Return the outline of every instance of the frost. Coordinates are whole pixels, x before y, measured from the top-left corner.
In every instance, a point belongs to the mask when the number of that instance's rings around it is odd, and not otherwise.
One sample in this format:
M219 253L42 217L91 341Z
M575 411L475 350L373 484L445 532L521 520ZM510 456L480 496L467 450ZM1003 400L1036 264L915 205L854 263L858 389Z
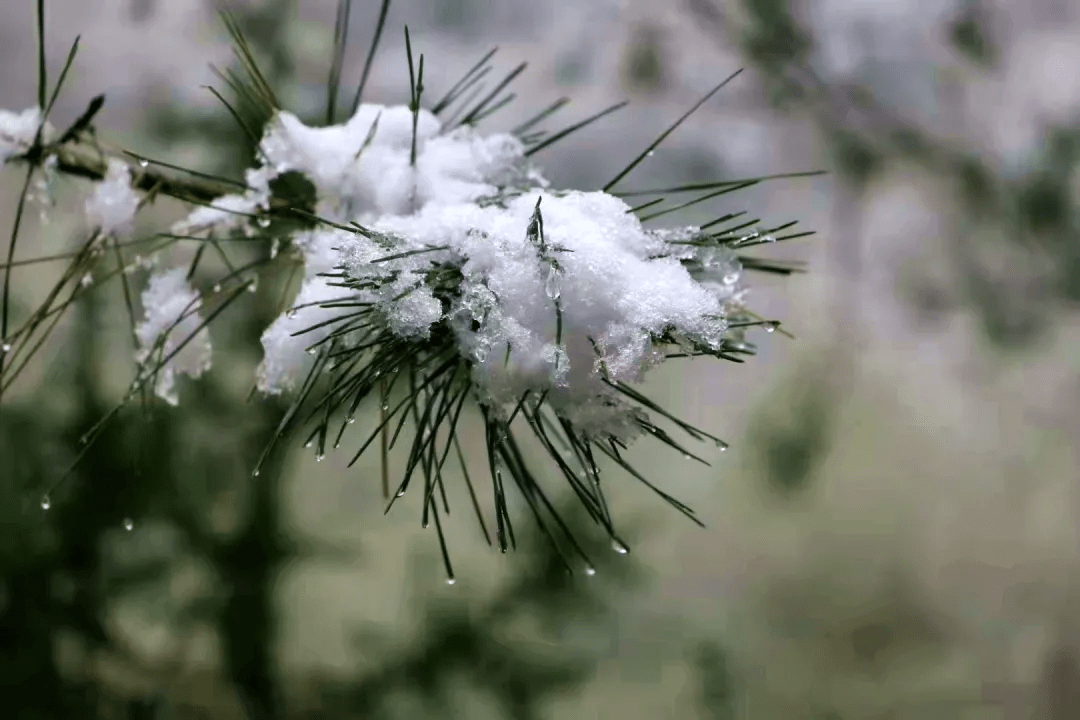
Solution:
M183 267L152 275L142 298L145 315L143 322L135 329L140 345L136 360L147 367L143 372L156 372L154 393L174 406L178 401L175 385L176 375L183 374L196 378L210 368L212 356L209 334L198 313L201 308L201 298L188 282Z
M96 184L86 202L86 211L89 222L94 227L99 227L104 235L116 235L127 231L130 227L140 201L139 195L131 186L131 173L126 163L114 158L110 158L104 179Z
M42 123L42 116L39 108L35 107L20 112L16 112L0 109L0 164L30 148ZM52 126L46 123L42 129L43 141L48 142L54 134Z

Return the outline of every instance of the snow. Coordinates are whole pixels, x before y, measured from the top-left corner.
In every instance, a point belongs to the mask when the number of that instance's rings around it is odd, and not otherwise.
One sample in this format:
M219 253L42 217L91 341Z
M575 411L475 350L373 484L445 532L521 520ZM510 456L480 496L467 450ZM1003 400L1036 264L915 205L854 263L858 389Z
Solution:
M135 359L144 366L143 373L157 371L154 393L174 406L178 403L176 377L181 374L196 378L210 368L212 359L210 338L206 327L199 327L202 322L198 312L201 308L201 297L188 283L184 267L153 274L141 298L146 316L135 332L141 346ZM184 345L171 359L165 359Z
M20 112L16 112L0 109L0 163L24 152L32 145L42 121L42 116L39 108L33 107ZM43 135L43 140L48 141L54 133L53 128L47 122L42 129Z
M173 224L171 232L178 235L192 235L203 232L224 233L239 229L243 229L250 234L252 216L269 208L270 195L269 184L273 174L267 167L249 169L244 176L249 190L242 194L230 194L219 197L208 205L197 208L184 219Z
M724 330L722 300L692 277L676 257L652 258L667 251L667 246L645 230L623 201L601 192L571 192L561 195L539 193L546 241L554 249L560 279L558 297L562 321L562 340L569 362L568 383L596 392L600 381L592 340L600 348L610 379L634 381L655 361L650 340L671 326L700 341L716 344ZM448 246L447 250L416 255L380 265L379 273L416 271L433 262L462 258L465 281L462 299L450 310L458 343L475 358L474 378L501 401L516 399L527 389L542 388L567 368L555 366L557 356L555 300L546 288L551 268L543 263L525 233L538 196L530 193L507 201L506 207L432 203L414 215L385 217L372 227L400 238L405 246ZM410 302L387 308L390 320L416 334L437 319L416 311ZM360 237L352 241L345 267L351 277L369 274L373 241ZM380 293L383 299L396 295L397 287L393 284ZM511 347L510 362L504 362L507 342ZM470 329L473 320L482 323L479 331Z
M89 222L94 227L99 228L104 235L117 235L129 230L140 201L140 196L132 187L130 170L126 163L114 158L110 158L108 164L105 178L96 184L86 202L86 211Z
M286 172L300 172L316 186L316 214L340 225L299 232L291 241L304 258L304 278L293 307L275 320L263 335L264 358L258 370L257 388L270 394L294 390L315 361L310 349L342 324L314 325L355 313L357 308L322 307L329 301L353 299L373 306L381 329L409 342L424 342L436 324L444 323L460 356L469 361L480 401L501 413L528 391L547 392L546 401L584 432L628 439L638 431L636 410L619 400L605 380L633 382L665 357L654 341L667 332L717 350L727 330L726 311L741 295L741 268L731 249L699 247L689 241L702 236L698 227L667 231L646 229L623 200L602 192L554 191L525 155L521 141L508 134L481 135L470 127L444 128L428 110L418 111L413 161L413 114L408 108L365 104L344 124L321 128L309 127L293 114L281 111L267 126L258 154L264 164L248 172L249 192L217 200L215 209L199 208L185 221L184 230L236 227L238 216L226 217L226 209L249 213L269 205L269 182ZM460 269L460 285L441 288L435 268ZM543 230L531 224L538 210Z

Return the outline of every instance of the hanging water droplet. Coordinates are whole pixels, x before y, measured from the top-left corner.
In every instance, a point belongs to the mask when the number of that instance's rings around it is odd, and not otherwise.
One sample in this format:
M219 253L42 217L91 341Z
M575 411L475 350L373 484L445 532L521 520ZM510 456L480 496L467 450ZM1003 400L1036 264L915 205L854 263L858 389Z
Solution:
M123 526L125 530L129 532L133 530L134 526L134 522L132 518L128 517L123 520Z
M290 309L290 310L286 312L286 318L289 319L293 319L297 316L297 311L294 309Z
M257 223L260 227L265 228L269 227L271 221L269 217L265 215L260 215L257 219Z
M585 569L586 575L591 576L595 576L597 571L595 567L591 565L587 565Z
M261 469L257 468L252 472L252 477L258 477L260 474L260 470Z
M139 166L144 169L148 167L149 165L149 161L145 159L140 159L138 162Z
M780 323L773 321L765 323L764 328L766 332L770 333L774 333Z
M252 280L248 285L247 289L249 293L255 293L257 290L257 284L258 286L257 280Z
M395 495L395 497L399 498L403 496L405 494L405 490L403 489L399 489Z
M456 583L456 579L452 576L447 578L446 583L448 585L453 585Z
M12 347L10 343L5 342L2 344L0 344L0 354L5 354L11 351Z
M381 404L381 410L384 411L388 411L390 406L388 400L383 400Z
M650 150L646 153L646 157L654 157L655 155L655 150Z
M545 285L545 292L548 297L554 300L560 299L561 291L561 279L559 271L553 266L550 266Z
M317 462L321 462L325 459L325 455L321 453L316 455L316 460Z
M625 555L629 552L628 548L619 540L615 539L612 543L613 550L619 554Z
M92 284L93 278L90 272L84 274L82 278L80 279L80 283L81 287L85 288Z
M684 456L684 460L692 460L693 458L693 456L687 453L684 453L683 458Z
M312 347L307 349L307 354L311 355L315 355L316 353L316 348Z
M311 448L313 445L313 441L310 441L310 440L306 442L304 446L306 448Z
M278 238L275 238L271 244L270 253L270 258L275 259L279 253L280 247L280 242Z
M355 416L351 415L347 417L347 424L351 424L355 423Z
M777 239L774 235L766 234L760 239L764 242L769 243L775 243Z
M51 500L49 494L44 494L41 499L40 504L41 508L46 511L51 508Z
M219 283L215 283L213 287L213 292L216 293L220 293L222 288L221 284Z

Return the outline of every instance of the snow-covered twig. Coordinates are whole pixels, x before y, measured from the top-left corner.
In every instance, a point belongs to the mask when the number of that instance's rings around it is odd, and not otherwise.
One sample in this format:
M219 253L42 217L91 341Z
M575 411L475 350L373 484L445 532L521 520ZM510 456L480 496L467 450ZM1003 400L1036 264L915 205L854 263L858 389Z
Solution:
M264 457L294 427L305 426L318 456L339 445L365 399L376 396L381 408L378 424L355 452L354 463L379 435L392 447L412 425L405 467L391 504L422 479L424 525L434 521L452 578L440 517L448 511L443 486L452 449L468 485L482 529L488 533L458 441L459 420L468 406L484 421L498 544L504 552L515 542L505 483L512 482L555 547L573 547L567 569L593 566L547 497L523 453L523 433L544 449L592 518L603 526L623 553L601 482L600 461L610 462L645 483L676 509L699 522L691 510L643 477L622 455L631 442L645 434L687 458L706 462L660 426L669 423L694 440L707 440L724 450L724 441L677 418L633 388L647 370L671 358L705 355L736 362L755 351L746 330L777 328L745 308L746 269L788 274L800 268L744 254L750 246L803 236L732 213L700 226L658 230L644 222L766 179L733 180L643 192L691 198L664 208L661 198L631 207L614 188L645 155L692 113L683 116L600 191L554 190L533 161L533 153L609 111L551 133L534 128L561 106L559 102L513 133L483 135L476 123L506 103L500 95L521 67L474 104L465 95L485 72L488 55L430 109L423 107L423 56L415 64L407 41L412 102L403 107L357 102L345 122L315 128L279 106L235 25L226 18L247 76L223 75L239 98L268 120L257 148L257 161L240 184L142 158L101 155L89 124L61 134L45 133L42 113L0 114L0 138L7 137L7 160L99 180L86 208L96 235L81 263L100 256L105 242L120 256L120 241L140 203L161 193L196 204L190 215L157 238L202 242L192 266L156 272L142 298L144 318L135 328L140 371L124 401L149 383L170 403L177 402L176 375L199 376L210 367L209 322L232 298L200 320L203 298L190 281L203 249L230 240L264 242L270 251L253 265L232 269L228 282L251 286L255 266L299 256L304 274L294 302L265 330L256 386L266 394L285 394L292 403ZM63 312L51 302L38 315Z

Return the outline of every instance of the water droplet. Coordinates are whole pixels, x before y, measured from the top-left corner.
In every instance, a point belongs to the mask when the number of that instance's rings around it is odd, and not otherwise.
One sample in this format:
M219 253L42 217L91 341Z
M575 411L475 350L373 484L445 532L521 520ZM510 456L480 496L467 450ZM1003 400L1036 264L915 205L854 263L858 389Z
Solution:
M311 448L313 445L313 441L307 441L304 446L306 448Z
M618 554L625 555L629 552L628 548L620 541L616 539L612 543L613 548Z
M289 319L293 319L297 316L297 311L293 309L290 309L290 310L286 312L286 318Z
M140 159L138 162L139 166L144 169L148 167L150 162L144 159Z
M256 280L252 280L248 285L247 289L249 293L255 293L257 290L257 286L258 284Z
M257 468L252 472L252 477L258 477L260 474L260 470L261 469Z
M279 239L275 238L271 244L270 253L270 258L275 259L279 253L280 247L280 243Z
M456 583L456 579L452 576L447 578L446 583L448 585L453 585Z
M0 354L5 354L11 351L12 347L10 343L4 342L0 347Z
M216 293L220 293L222 288L221 284L220 283L216 283L213 287L213 292Z
M307 354L311 355L315 355L316 353L316 348L312 347L307 349Z
M597 571L595 567L591 565L587 565L585 569L586 575L591 576L595 576Z
M347 417L347 424L351 424L355 423L355 416L351 415Z
M384 400L381 405L381 410L384 411L388 411L390 406L388 401Z
M776 243L776 237L770 234L766 234L761 238L763 242L770 243Z
M686 460L691 460L694 458L689 454L687 453L683 455L685 461Z
M134 527L134 522L132 518L128 517L123 520L123 526L126 531L132 531Z
M554 300L560 299L561 291L561 279L559 271L552 265L549 270L545 285L545 292L548 297Z
M89 273L84 274L80 281L80 285L85 288L92 284L93 279L91 273L87 272Z
M48 494L44 494L41 499L40 504L42 509L46 511L51 508L51 500Z
M400 491L399 489L395 495L395 497L399 498L403 496L405 494L405 490L401 489Z
M733 285L738 282L739 277L739 273L730 273L723 276L722 280L723 284L728 285Z
M321 453L316 455L316 460L317 462L321 462L325 459L325 455Z
M766 332L770 333L774 333L780 323L775 322L771 322L765 323L764 328Z
M260 227L265 228L269 227L271 221L269 217L265 215L260 215L257 219L257 223Z
M646 157L654 157L655 155L655 150L650 150L646 153Z

